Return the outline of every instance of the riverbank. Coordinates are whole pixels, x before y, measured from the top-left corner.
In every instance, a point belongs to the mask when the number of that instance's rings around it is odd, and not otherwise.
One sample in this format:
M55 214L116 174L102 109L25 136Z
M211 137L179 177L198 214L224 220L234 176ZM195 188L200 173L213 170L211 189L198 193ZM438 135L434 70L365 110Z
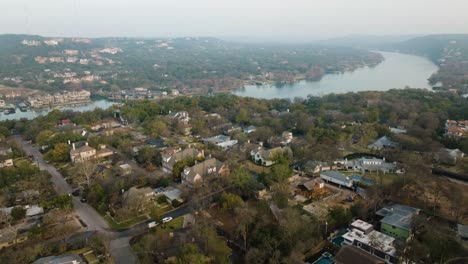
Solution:
M310 81L302 80L289 84L277 86L273 84L257 85L247 85L242 89L232 92L233 94L241 96L267 99L280 98L287 99L285 98L293 99L297 97L305 98L309 95L316 96L321 96L333 93L342 93L364 91L384 91L392 89L402 89L406 87L429 89L433 89L427 80L432 74L438 70L438 66L428 59L424 57L399 53L389 52L380 52L384 58L383 62L373 67L368 66L357 69L354 71L335 74L325 74L319 81Z

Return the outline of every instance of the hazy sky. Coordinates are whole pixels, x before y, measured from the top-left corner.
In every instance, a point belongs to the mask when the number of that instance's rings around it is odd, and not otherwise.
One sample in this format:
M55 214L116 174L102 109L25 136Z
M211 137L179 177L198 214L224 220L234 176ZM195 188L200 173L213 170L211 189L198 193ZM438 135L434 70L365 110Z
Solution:
M0 33L15 33L38 34L48 36L78 36L87 37L110 36L133 36L142 37L185 36L247 37L261 39L287 39L308 40L358 34L376 34L380 35L401 34L468 33L468 0L164 0L0 0Z

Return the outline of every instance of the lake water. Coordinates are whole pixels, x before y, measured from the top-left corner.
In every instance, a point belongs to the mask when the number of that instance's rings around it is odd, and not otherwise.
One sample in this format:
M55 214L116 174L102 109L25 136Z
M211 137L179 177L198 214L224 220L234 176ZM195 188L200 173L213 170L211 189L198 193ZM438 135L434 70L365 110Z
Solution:
M275 98L290 98L301 97L305 98L309 95L316 96L320 96L332 93L340 93L364 91L384 91L396 88L404 88L407 86L414 88L424 88L431 89L428 80L432 73L437 71L438 67L428 59L423 57L405 54L389 52L379 52L384 56L385 60L375 67L366 67L360 68L352 72L348 72L335 74L328 74L318 81L306 81L304 80L291 84L284 85L279 87L272 85L247 85L242 89L232 93L241 96L270 99Z
M0 121L9 120L17 120L23 118L29 119L33 119L39 116L45 115L56 108L34 109L29 109L25 112L20 111L18 107L15 112L17 113L6 115L4 113L0 113ZM70 106L58 107L55 109L64 110L71 110L79 112L95 110L94 109L98 108L105 109L116 103L106 100L95 100L97 101L92 101L88 104L77 106Z

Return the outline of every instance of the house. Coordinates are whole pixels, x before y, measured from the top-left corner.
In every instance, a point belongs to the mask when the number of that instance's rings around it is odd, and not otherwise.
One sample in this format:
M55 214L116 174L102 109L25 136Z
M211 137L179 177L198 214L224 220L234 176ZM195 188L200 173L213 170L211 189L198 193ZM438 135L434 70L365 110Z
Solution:
M358 159L347 160L349 159L340 160L336 160L334 163L340 168L345 169L349 171L358 171L363 173L366 172L380 172L387 173L396 171L397 165L393 163L386 162L385 158L381 159L373 157L370 158L362 157Z
M280 156L279 155L285 154L289 156L287 157L292 157L292 152L290 148L288 147L279 147L267 150L262 147L258 147L257 149L251 150L250 154L250 158L257 164L259 164L263 166L270 166L276 163L276 159Z
M392 149L397 148L399 147L399 143L392 141L386 136L383 136L373 143L369 145L368 146L369 149L374 150Z
M202 141L206 144L212 144L219 147L223 149L228 149L237 144L239 142L236 140L230 140L232 139L228 136L224 135L218 135L218 136L207 138L202 139Z
M419 213L421 209L413 208L408 206L397 204L392 204L386 206L375 213L379 216L383 217L380 221L381 225L380 228L381 232L388 235L400 240L407 240L411 234L413 217Z
M387 263L383 260L355 247L349 246L342 246L335 257L334 262L336 264L385 264Z
M146 145L159 149L164 149L168 147L168 146L163 139L157 138L159 139L153 138L151 138L146 140Z
M2 249L25 241L28 237L27 238L27 233L19 234L18 235L18 231L11 227L6 227L2 229L0 229L0 249Z
M77 254L63 254L65 255L44 257L37 260L31 263L32 264L86 264L87 262L83 260L84 259Z
M168 203L172 203L173 200L177 200L180 203L184 202L183 198L182 200L182 193L180 189L172 187L166 187L163 193L161 194L165 195Z
M36 216L37 215L42 214L44 213L44 209L41 207L37 205L34 205L30 206L28 205L23 208L26 209L26 217Z
M214 158L210 158L202 162L200 162L190 167L185 167L181 174L182 182L190 187L200 184L204 181L206 177L211 176L216 177L222 175L225 170L224 164L220 161Z
M386 263L398 263L398 259L396 255L396 249L394 245L395 238L375 230L373 226L368 223L358 219L351 224L348 232L343 235L343 244L356 247L372 255L381 259L385 260Z
M439 151L434 154L434 160L438 163L450 165L455 165L456 163L464 158L464 154L461 150L457 149L453 149L441 148Z
M137 204L142 206L142 208L145 208L148 203L154 199L155 193L153 189L149 187L145 187L139 188L135 187L131 187L130 189L123 193L122 198L122 203L125 207L129 207L133 206Z
M121 164L123 165L119 165L119 167L121 171L121 172L123 175L127 175L131 174L132 170L132 167L128 164Z
M14 165L13 160L13 159L6 157L0 157L0 168L9 167L10 167Z
M87 141L83 143L85 144L80 147L76 147L77 143L72 143L72 148L70 151L70 160L74 163L85 162L83 161L94 159L96 155L96 149L89 146Z
M326 190L324 181L320 178L316 178L301 182L298 184L294 194L296 195L296 197L299 195L307 199L313 198L323 197L328 191Z
M0 155L6 155L12 152L12 151L11 147L0 147Z
M282 139L281 143L282 145L286 145L290 143L291 143L292 139L293 139L293 135L292 132L286 131L285 130L282 134Z
M340 187L343 186L350 188L353 186L353 180L349 177L337 171L331 170L326 170L328 171L323 171L320 173L320 177L327 182L331 182L339 185Z
M445 136L449 138L456 139L460 139L465 137L468 136L468 120L447 120L445 126L446 131Z
M96 152L96 158L104 158L113 155L114 153L113 151L107 148L106 149L106 145L100 144L97 151Z
M457 224L457 236L461 239L467 241L468 241L468 225Z
M204 158L204 151L193 148L188 148L183 150L176 152L172 154L162 155L162 165L163 171L167 173L171 173L174 166L176 162L189 158L194 159Z
M244 133L247 134L251 133L256 131L256 127L252 125L251 126L245 127L243 130Z
M406 134L407 132L407 130L405 129L400 128L396 127L389 127L391 133L396 134Z
M312 174L321 172L323 170L332 170L333 168L333 166L331 166L326 162L317 161L313 161L309 160L304 165L304 171L309 174Z
M181 112L177 112L171 113L170 111L169 116L172 118L170 119L174 119L181 123L186 124L188 124L191 118L190 117L188 112L186 111L179 111Z

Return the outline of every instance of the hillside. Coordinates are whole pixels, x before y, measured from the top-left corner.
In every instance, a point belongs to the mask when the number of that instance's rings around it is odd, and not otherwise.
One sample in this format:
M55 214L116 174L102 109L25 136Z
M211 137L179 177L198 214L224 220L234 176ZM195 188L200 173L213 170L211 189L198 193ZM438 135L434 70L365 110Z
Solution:
M438 72L432 75L430 79L431 83L440 85L442 89L450 89L448 88L459 89L463 93L468 92L468 35L458 34L451 35L433 35L418 37L392 45L393 49L403 52L416 54L428 57L437 64L438 64L440 68Z
M18 35L1 35L0 40L0 81L7 86L20 86L47 91L55 91L80 87L102 92L139 87L166 89L176 88L182 91L189 92L196 90L206 91L210 88L216 90L227 90L241 87L244 81L261 82L290 82L299 78L318 79L327 72L352 70L361 66L378 64L383 58L378 54L351 48L333 48L315 45L276 45L242 44L227 42L212 38L139 39L127 38L100 38L96 39L78 38L46 38L38 36Z

